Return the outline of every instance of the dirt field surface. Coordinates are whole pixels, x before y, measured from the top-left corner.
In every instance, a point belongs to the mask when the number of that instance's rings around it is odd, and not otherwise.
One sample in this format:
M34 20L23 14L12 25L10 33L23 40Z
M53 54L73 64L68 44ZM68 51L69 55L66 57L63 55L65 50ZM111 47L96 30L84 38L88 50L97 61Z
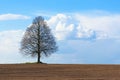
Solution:
M120 65L86 65L78 64L80 65L74 64L1 64L0 67L0 80L120 80Z

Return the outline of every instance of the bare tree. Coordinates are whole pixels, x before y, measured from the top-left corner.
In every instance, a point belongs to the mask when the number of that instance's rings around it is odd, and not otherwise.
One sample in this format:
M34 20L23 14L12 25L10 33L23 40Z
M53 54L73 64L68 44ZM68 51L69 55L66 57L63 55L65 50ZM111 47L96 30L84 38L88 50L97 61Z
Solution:
M32 25L29 27L27 29L22 39L21 43L20 52L26 55L31 55L33 57L37 57L38 59L37 58L37 63L42 63L40 60L42 56L43 58L43 56L47 57L51 54L57 51L58 47L56 45L55 39L51 32L50 27L49 29L49 25L48 27L46 22L45 22L43 17L39 16L37 17L33 20L33 21Z

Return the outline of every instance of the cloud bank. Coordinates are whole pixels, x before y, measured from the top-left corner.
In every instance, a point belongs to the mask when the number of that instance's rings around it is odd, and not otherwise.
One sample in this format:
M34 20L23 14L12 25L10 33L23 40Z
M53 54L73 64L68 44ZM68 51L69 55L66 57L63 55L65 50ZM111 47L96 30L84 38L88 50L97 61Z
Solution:
M7 31L1 31L0 34L0 63L5 63L3 64L8 63L19 63L28 61L29 59L28 60L26 59L19 53L20 41L24 32L23 30L11 30Z
M73 39L77 39L90 40L99 39L116 38L120 38L120 32L119 34L120 28L120 22L119 17L120 19L120 14L105 14L101 12L101 15L97 15L97 13L93 15L91 13L91 15L77 13L67 14L58 14L54 16L53 16L48 20L47 21L49 26L52 28L53 32L58 40Z
M119 53L120 51L119 47L120 43L120 22L119 17L120 19L120 14L107 14L103 12L99 14L98 13L90 14L77 13L65 14L58 14L54 15L50 18L47 20L46 20L56 38L57 38L57 42L59 47L59 51L48 58L41 59L45 62L50 63L86 63L84 64L89 63L87 64L94 63L106 64L108 63L113 64L118 63L119 65L120 61L119 57L120 55ZM20 41L22 36L24 32L23 30L11 30L7 31L1 31L0 34L0 63L14 63L25 62L36 61L35 57L34 59L33 59L29 57L25 57L23 56L19 53ZM90 41L93 40L95 41Z

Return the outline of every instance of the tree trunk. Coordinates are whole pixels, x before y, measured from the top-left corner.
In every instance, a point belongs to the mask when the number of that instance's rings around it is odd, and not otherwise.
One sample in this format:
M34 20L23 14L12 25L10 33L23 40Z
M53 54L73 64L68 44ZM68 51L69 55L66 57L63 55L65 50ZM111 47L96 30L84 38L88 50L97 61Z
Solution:
M41 55L39 54L41 54L40 47L40 24L38 22L39 27L38 28L38 34L37 32L38 42L37 44L38 48L38 62L36 63L41 63L40 60Z
M40 53L38 53L38 59L37 63L41 63L40 58Z

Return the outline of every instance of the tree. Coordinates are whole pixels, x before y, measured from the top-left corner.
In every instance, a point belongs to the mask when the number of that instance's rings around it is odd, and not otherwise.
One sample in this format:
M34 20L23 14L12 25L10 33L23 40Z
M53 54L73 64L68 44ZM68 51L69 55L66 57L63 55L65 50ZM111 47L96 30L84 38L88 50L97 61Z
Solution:
M26 31L23 36L21 43L20 52L26 55L29 55L33 57L37 57L37 63L43 63L40 61L41 57L45 56L46 57L47 57L53 53L57 51L58 47L56 45L55 39L51 32L50 27L49 29L49 25L48 27L46 22L45 22L43 17L39 16L37 17L33 20L33 21L32 25L26 29Z

